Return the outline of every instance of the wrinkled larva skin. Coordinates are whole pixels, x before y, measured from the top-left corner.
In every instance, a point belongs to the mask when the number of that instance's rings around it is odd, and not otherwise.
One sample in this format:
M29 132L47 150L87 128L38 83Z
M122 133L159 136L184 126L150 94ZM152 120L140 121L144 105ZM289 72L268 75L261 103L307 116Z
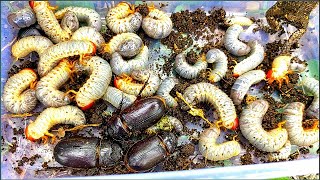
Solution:
M318 127L314 127L310 129L304 129L302 125L303 115L303 111L305 107L306 106L302 103L298 102L294 102L286 105L284 109L283 116L284 114L283 119L286 120L285 128L287 129L289 137L289 139L292 145L305 146L309 146L317 142L319 142L319 129ZM319 122L319 119L315 120Z
M113 53L111 58L110 63L113 73L117 75L126 74L130 75L133 72L131 71L144 69L147 67L148 63L148 61L149 51L147 46L144 46L142 50L132 59L128 60L124 60L122 56L117 52Z
M46 109L42 112L40 114L36 119L35 121L30 123L26 128L25 130L26 138L29 140L34 141L43 137L54 125L61 124L70 124L76 126L85 124L86 121L84 113L77 107L68 105L60 107L56 108L52 107Z
M251 50L250 54L247 58L236 64L233 70L233 76L236 77L237 77L255 68L263 61L264 57L264 47L256 41L251 41L247 44L250 46Z
M46 50L53 45L53 44L50 39L47 38L43 36L30 36L22 38L16 42L12 45L12 54L14 57L18 59L26 56L30 53L34 51L38 53L39 55L43 53Z
M127 108L129 106L134 103L134 102L137 98L136 96L125 93L118 89L114 87L109 86L107 89L106 93L103 95L102 99L108 102L118 109L120 108L123 109Z
M319 81L314 78L304 78L302 82L301 80L302 89L303 87L304 91L306 91L310 93L314 96L313 100L310 106L306 109L306 113L308 117L312 118L319 119Z
M7 110L12 113L19 114L21 114L26 113L31 111L36 107L37 103L38 102L36 97L35 90L31 89L28 89L32 83L34 83L37 79L37 75L34 70L27 68L26 68L9 78L4 86L3 93L3 104L6 109Z
M285 145L278 151L280 152L269 153L268 156L267 155L269 161L274 161L285 160L290 156L291 150L291 144L289 140L285 143Z
M52 10L48 7L50 7L49 2L43 1L33 1L33 9L36 15L37 19L37 21L44 32L48 35L51 40L55 43L66 41L68 41L71 37L72 32L71 31L66 29L62 29Z
M70 11L67 11L64 15L64 16L61 21L61 25L62 29L67 29L72 32L75 32L78 28L79 30L79 22L77 17L76 14Z
M60 86L61 86L66 83L71 75L71 68L72 68L68 60L63 60L52 70L45 76L41 78L36 87L36 95L38 100L43 104L48 107L58 107L68 105L71 101L70 97L68 96L63 92L59 90Z
M193 79L199 76L201 70L203 70L207 68L207 63L205 57L203 56L193 65L188 64L186 60L186 56L182 53L181 53L176 56L174 66L175 71L181 76L187 79Z
M184 99L191 105L193 106L200 102L207 102L214 106L215 109L218 113L223 123L223 126L229 129L233 128L234 123L237 117L235 107L231 99L221 90L214 85L209 83L196 83L198 84L193 84L188 87L185 91L183 95ZM185 109L187 108L183 107L181 108Z
M249 26L253 24L253 21L250 19L246 17L236 16L230 16L232 17L227 17L225 20L226 25L231 26L235 24L237 24L241 26Z
M204 130L200 135L199 144L199 150L202 155L203 156L207 159L214 161L225 160L229 159L235 156L239 155L239 154L241 150L240 144L236 141L235 140L226 142L219 144L216 142L220 134L220 129L214 126Z
M36 23L36 16L34 12L33 12L31 8L27 7L24 8L19 10L15 12L9 14L7 17L9 24L17 28L23 28L31 26L31 25Z
M62 19L68 11L73 12L76 16L80 22L86 22L88 27L89 26L94 28L99 32L101 29L102 24L101 20L101 16L93 9L81 7L77 7L69 6L71 7L67 7L60 10L55 13L55 17L58 19Z
M106 17L106 21L108 28L112 30L113 32L117 34L129 32L135 32L140 28L142 20L142 16L139 12L135 12L134 9L129 3L125 2L121 2L112 8L108 11Z
M173 98L170 94L170 92L178 82L179 81L175 78L169 77L162 81L156 94L163 98L165 101L167 106L170 107L176 107L178 104L174 97Z
M240 105L245 96L249 89L252 85L257 83L265 79L266 75L264 71L260 70L252 70L241 75L234 83L231 89L231 91L230 96L233 101L235 105Z
M234 24L228 28L225 34L224 41L224 45L227 50L232 54L238 56L243 56L248 54L251 50L250 46L240 41L238 38L240 34L243 30L242 26L238 25L239 24Z
M262 127L262 120L269 107L268 102L264 100L256 100L250 104L242 111L241 116L239 120L240 130L243 135L251 144L257 148L262 151L269 152L275 152L279 150L284 146L288 139L288 133L286 129L279 127L270 131L265 131Z
M84 40L93 42L98 48L103 44L105 43L105 41L103 37L96 29L91 27L85 26L80 28L74 32L71 38L71 40Z
M209 75L208 76L208 80L212 83L220 81L226 74L228 67L227 68L228 60L228 59L224 52L218 49L212 49L208 51L206 55L206 61L209 63L214 63L214 69L211 70Z
M143 18L142 23L142 27L145 33L150 37L154 39L161 39L167 37L171 32L173 25L173 24L169 16L162 11L161 11L157 9L153 8L145 18Z

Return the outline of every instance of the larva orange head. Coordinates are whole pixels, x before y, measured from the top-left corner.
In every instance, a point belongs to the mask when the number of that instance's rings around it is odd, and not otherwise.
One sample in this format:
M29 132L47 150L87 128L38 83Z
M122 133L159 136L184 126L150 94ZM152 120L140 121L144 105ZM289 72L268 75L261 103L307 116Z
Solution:
M34 1L29 1L29 5L33 10L34 6Z
M36 139L32 136L33 134L31 130L30 132L29 126L31 125L28 125L25 130L25 134L26 138L27 139L33 142L34 142L38 139Z
M94 101L92 101L92 102L82 107L81 108L80 106L81 110L85 111L89 109L94 105Z
M234 120L233 125L231 129L233 130L236 130L237 129L239 125L239 121L238 117Z
M115 77L114 80L114 86L119 89L119 79L120 81L119 77Z
M96 54L96 50L97 48L95 44L96 43L94 43L91 41L90 41L93 47L92 54L91 52L92 55Z
M238 78L239 76L239 74L235 73L234 72L233 77Z

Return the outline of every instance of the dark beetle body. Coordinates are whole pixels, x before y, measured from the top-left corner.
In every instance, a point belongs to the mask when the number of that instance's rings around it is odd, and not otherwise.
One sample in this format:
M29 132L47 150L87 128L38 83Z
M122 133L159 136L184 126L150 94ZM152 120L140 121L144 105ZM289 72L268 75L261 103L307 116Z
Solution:
M125 139L129 137L132 133L144 130L156 123L164 114L166 109L165 102L159 97L152 97L143 99L137 101L130 106L125 109L119 114L112 116L108 125L107 129L108 133L112 138L117 139Z
M100 166L107 167L114 166L122 157L122 150L119 145L111 142L110 141L97 138L78 137L72 138L62 140L55 146L54 151L54 157L56 161L62 165L70 167L79 168L90 168Z
M125 165L129 171L134 172L142 172L150 170L161 162L165 160L166 157L173 153L176 147L177 143L177 139L173 133L164 132L163 134L153 136L140 141L136 143L130 148L126 154L124 159Z

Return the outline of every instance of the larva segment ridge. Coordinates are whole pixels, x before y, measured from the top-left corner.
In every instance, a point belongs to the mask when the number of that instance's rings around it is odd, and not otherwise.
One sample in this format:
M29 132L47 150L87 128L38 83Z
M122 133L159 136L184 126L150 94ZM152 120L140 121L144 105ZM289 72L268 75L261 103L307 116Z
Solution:
M89 27L85 26L87 27L82 27L75 31L73 34L71 38L71 40L84 40L93 42L95 45L95 46L99 48L102 44L105 44L105 41L102 35L95 29L91 27ZM94 52L93 54L95 54Z
M201 70L203 70L207 68L207 62L204 53L194 65L191 65L187 63L185 54L183 53L181 53L176 56L174 66L175 71L181 76L187 79L193 79L199 76Z
M206 55L206 61L209 63L214 63L214 69L211 70L208 75L207 79L212 83L220 81L225 75L227 71L228 67L227 66L228 62L228 58L227 57L224 53L223 51L214 48L214 49L209 50Z
M306 113L308 117L316 119L319 119L319 81L314 78L308 77L306 78L304 78L300 83L304 91L305 91L312 94L313 96L313 100L309 107L306 109Z
M243 30L242 26L238 25L239 24L234 24L228 28L225 34L224 41L224 45L227 50L232 54L238 56L243 56L248 54L251 50L250 46L240 41L238 38L240 34Z
M38 53L39 54L41 54L47 49L54 44L48 38L41 36L27 36L29 37L25 37L19 40L12 45L12 55L17 59L27 56L30 53L34 51Z

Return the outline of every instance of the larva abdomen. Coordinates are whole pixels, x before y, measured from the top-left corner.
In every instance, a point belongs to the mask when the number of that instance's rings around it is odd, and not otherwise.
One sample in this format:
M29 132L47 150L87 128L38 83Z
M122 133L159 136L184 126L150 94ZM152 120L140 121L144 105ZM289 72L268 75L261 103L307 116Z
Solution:
M224 53L223 51L214 48L214 49L209 50L206 55L206 61L209 63L215 63L214 68L211 70L209 75L208 76L208 80L213 83L216 82L220 81L225 75L227 71L228 67L227 68L228 61L227 57Z
M108 102L114 106L115 108L120 109L118 108L124 109L132 104L137 98L136 96L125 93L118 89L114 87L109 86L107 89L106 93L103 95L102 99Z
M239 40L238 38L243 29L240 25L234 24L227 29L224 39L224 45L227 50L232 54L238 56L243 56L248 54L251 50L250 46L247 45Z
M176 107L178 104L176 100L170 94L170 92L178 82L179 81L175 78L169 77L165 79L164 79L160 85L158 90L156 94L160 96L166 101L166 105L169 107Z
M38 53L39 54L41 54L47 49L54 44L48 38L41 36L27 36L29 37L25 37L17 41L12 47L12 54L16 59L21 58L26 56L30 53L34 51Z
M182 53L181 53L176 56L174 66L175 71L181 76L187 79L193 79L199 76L201 70L203 70L207 68L207 63L205 59L205 56L203 56L193 65L191 65L187 63L185 55Z
M105 41L103 37L95 28L91 27L82 27L80 28L74 32L71 38L71 40L84 40L93 42L98 48L103 44L105 43Z

